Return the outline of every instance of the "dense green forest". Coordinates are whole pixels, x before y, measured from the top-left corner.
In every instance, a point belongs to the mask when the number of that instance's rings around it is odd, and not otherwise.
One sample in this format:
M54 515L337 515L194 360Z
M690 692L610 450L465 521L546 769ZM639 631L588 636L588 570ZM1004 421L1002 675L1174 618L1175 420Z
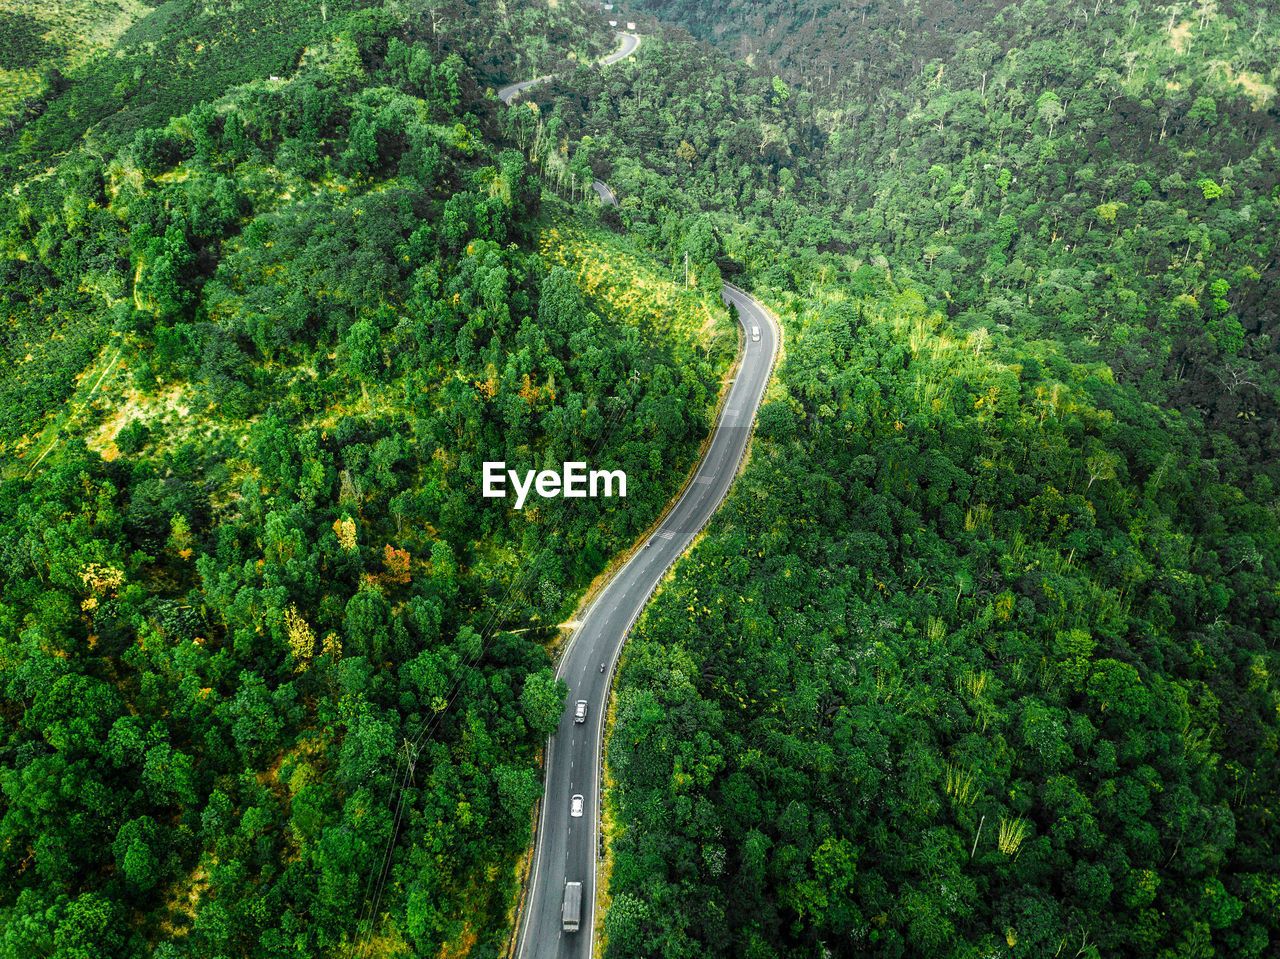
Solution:
M90 149L114 152L140 128L160 126L203 101L218 98L235 85L294 73L313 51L341 33L376 44L387 39L382 3L365 0L278 0L216 5L187 0L169 0L129 28L111 48L84 69L66 74L55 68L46 72L41 94L30 97L0 132L12 140L0 156L0 173L16 165L33 171L86 138ZM386 4L386 14L415 21L405 37L436 54L453 51L467 58L472 82L484 85L525 78L574 59L590 60L612 46L599 16L589 14L577 0L548 8L538 3L493 3L486 0L433 0L419 4ZM32 27L8 41L11 62L24 64L44 54L37 51L39 22L28 16ZM58 0L52 12L67 14L76 9L76 0Z
M69 397L75 378L105 343L110 324L99 322L100 304L119 301L129 284L127 226L104 210L95 193L138 176L152 167L190 159L197 130L182 116L245 82L264 81L266 90L301 71L361 86L368 82L366 58L383 57L392 38L421 60L417 67L402 63L400 71L432 90L450 55L459 56L468 69L452 71L447 99L465 99L473 133L490 120L496 105L482 96L483 89L556 63L565 56L587 59L609 48L598 20L567 4L551 12L536 5L504 5L501 17L478 0L456 0L416 16L381 12L375 4L338 23L338 6L245 4L230 12L193 3L169 2L127 32L113 51L77 73L62 77L0 136L0 184L8 184L0 257L0 313L6 320L2 341L9 365L22 364L22 375L0 381L0 442L8 446ZM286 168L313 179L328 170L322 138L348 136L345 116L327 117L329 93L311 95L305 121L288 130L267 132L290 142L286 153L237 156L251 184ZM382 117L381 140L406 138L399 106L388 107ZM60 260L54 272L82 280L51 287L44 277L53 258ZM301 106L303 84L289 84L279 108ZM38 234L39 257L24 253L22 233ZM108 184L103 176L113 159L120 169ZM382 143L379 148L403 151L404 145ZM385 107L370 101L365 108L371 114ZM159 135L173 117L173 135ZM83 242L66 242L66 234L83 236ZM47 170L55 156L71 154ZM42 215L61 205L57 216Z
M604 956L1268 956L1280 945L1280 655L1279 115L1280 19L1261 1L1062 6L1030 1L832 4L825 0L631 4L646 34L640 56L603 71L585 65L613 46L600 9L571 0L459 0L196 3L122 4L110 30L73 1L22 14L0 43L0 66L33 90L0 107L0 730L0 956L503 955L510 941L545 744L566 699L550 668L562 623L590 583L657 515L692 463L737 339L717 292L724 277L757 291L784 319L783 355L743 474L706 535L666 581L625 651L608 744L612 814ZM628 501L550 501L516 512L484 503L477 488L483 459L546 467L574 457L629 473ZM553 70L561 75L503 109L494 88ZM607 177L622 205L596 208L591 177Z
M175 2L141 22L110 60L89 67L9 141L0 266L8 364L1 399L4 483L0 487L0 956L222 956L374 954L498 954L505 945L539 786L538 753L563 709L565 687L552 679L550 649L587 583L658 514L691 465L737 339L716 294L678 288L621 239L582 217L496 129L497 102L485 88L595 21L579 8L508 4L508 29L530 29L536 40L496 57L477 33L475 5L431 10L308 8L289 33L280 4L244 4L227 17ZM515 512L480 498L481 460L536 467L579 458L630 476L627 500L552 500ZM160 63L217 37L218 56L122 102L109 85L145 49ZM70 149L49 173L25 174L56 126ZM95 124L81 144L58 113ZM608 45L598 25L582 56Z

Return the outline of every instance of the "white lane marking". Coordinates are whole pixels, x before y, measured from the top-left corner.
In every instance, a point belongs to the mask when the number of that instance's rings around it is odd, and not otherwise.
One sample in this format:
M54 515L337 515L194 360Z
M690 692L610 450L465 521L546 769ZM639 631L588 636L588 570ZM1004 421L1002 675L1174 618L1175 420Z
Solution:
M674 532L669 530L661 531L657 534L657 538L668 540L674 538Z
M711 484L717 477L714 475L700 476L694 480L695 484Z

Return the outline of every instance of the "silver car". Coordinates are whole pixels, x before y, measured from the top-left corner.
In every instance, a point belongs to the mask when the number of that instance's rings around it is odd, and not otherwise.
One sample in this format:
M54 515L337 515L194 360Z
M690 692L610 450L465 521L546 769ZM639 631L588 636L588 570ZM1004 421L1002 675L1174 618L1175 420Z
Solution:
M584 806L584 797L580 794L576 794L571 797L571 817L578 818L582 817Z

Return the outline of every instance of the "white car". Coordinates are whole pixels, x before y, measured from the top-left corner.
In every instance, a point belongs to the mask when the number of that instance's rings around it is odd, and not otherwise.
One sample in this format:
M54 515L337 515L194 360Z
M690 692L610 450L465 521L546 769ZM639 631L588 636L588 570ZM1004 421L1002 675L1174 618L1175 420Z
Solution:
M587 716L588 701L584 700L577 700L574 716L575 723L584 723Z
M584 796L577 794L571 797L571 817L578 818L583 817L584 801Z
M751 337L752 341L758 342L761 338L760 329L757 325L753 325L751 329Z

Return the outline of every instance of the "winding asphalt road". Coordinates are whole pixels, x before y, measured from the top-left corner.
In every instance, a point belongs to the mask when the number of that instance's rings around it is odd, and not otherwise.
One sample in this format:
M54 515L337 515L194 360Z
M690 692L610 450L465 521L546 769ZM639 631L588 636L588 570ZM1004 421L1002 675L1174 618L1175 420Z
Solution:
M741 363L706 452L694 477L655 534L635 553L589 606L556 671L569 685L568 707L545 752L546 782L527 897L522 910L517 955L520 959L588 959L595 928L595 889L599 828L600 758L604 715L614 668L628 632L668 568L680 557L725 497L738 470L776 355L781 333L771 313L741 289L725 283L723 300L736 306L744 331ZM570 881L582 882L582 923L578 932L563 932L561 914L565 884ZM574 704L581 699L589 703L586 723L574 723ZM584 814L578 819L570 816L571 796L584 795ZM752 340L753 328L758 329L760 340Z
M628 57L639 47L640 37L635 34L619 32L615 35L620 41L619 50L598 62L600 66L608 66ZM511 101L519 94L530 87L554 77L556 75L547 75L500 88L496 93L504 104L510 105Z
M652 537L625 563L591 603L570 640L555 674L569 685L568 707L556 733L549 738L544 759L546 780L527 895L521 909L517 959L590 959L595 930L596 872L599 850L600 764L605 713L614 669L627 635L667 570L687 549L725 497L740 466L778 350L780 330L772 314L744 291L726 282L721 297L736 307L744 333L739 368L705 453L692 480ZM568 881L582 882L582 913L579 931L563 932L561 914L565 887ZM600 63L605 66L629 56L640 45L638 36L619 32L620 49ZM497 94L507 105L522 91L549 78L542 77L501 88ZM617 198L605 181L595 180L593 186L603 203L617 206ZM575 703L582 699L588 703L585 723L574 722ZM571 817L571 798L583 795L583 815Z

